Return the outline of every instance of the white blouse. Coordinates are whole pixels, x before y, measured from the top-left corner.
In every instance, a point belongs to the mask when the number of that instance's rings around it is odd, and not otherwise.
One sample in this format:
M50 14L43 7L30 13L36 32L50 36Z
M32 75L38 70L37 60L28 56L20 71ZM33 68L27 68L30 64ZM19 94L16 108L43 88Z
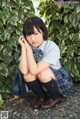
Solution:
M54 41L47 40L45 41L41 44L42 45L37 48L39 48L43 51L44 55L42 59L42 60L47 62L51 64L50 67L54 69L60 69L61 68L60 59L60 50L56 43L52 42Z

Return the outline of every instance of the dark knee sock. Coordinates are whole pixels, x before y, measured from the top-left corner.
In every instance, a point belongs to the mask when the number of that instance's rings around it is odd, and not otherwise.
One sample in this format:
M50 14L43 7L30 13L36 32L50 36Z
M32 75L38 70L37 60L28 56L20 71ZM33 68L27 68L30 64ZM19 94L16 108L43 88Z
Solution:
M53 100L54 100L60 96L58 89L58 87L56 82L53 78L52 80L46 83L43 83L43 86L47 89L50 96Z
M43 89L42 86L38 80L37 79L31 82L27 82L28 87L37 95L40 97L44 98L45 99L47 97L46 94Z

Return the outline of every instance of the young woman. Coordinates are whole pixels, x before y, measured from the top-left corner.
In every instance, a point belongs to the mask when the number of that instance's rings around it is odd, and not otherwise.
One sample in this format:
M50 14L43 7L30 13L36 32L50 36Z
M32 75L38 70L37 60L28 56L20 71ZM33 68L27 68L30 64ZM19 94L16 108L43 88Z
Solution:
M60 51L58 46L52 41L48 40L48 34L47 29L44 23L39 17L34 16L29 18L25 21L25 22L23 26L23 35L19 37L19 43L21 46L21 57L19 65L19 68L22 73L27 85L37 96L37 98L34 103L34 108L39 108L39 107L47 109L46 108L54 107L57 103L59 103L60 102L62 97L67 97L69 94L69 92L73 84L71 79L69 75L61 65L60 62ZM43 90L46 89L47 91Z

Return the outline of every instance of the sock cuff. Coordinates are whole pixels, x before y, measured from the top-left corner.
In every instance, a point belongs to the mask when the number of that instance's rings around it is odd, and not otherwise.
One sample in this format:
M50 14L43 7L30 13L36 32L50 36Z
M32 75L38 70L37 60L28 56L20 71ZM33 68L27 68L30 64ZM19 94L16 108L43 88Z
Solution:
M57 85L57 82L53 79L49 81L41 84L46 85L48 85L51 84L49 85L53 84Z

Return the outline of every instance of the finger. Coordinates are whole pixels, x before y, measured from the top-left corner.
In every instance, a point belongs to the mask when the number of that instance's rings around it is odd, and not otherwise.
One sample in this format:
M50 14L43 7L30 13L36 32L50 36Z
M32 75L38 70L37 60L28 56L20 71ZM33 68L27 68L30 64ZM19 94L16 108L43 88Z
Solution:
M21 41L26 42L26 39L24 38L21 39L23 40Z
M23 35L18 38L21 40L25 37Z

